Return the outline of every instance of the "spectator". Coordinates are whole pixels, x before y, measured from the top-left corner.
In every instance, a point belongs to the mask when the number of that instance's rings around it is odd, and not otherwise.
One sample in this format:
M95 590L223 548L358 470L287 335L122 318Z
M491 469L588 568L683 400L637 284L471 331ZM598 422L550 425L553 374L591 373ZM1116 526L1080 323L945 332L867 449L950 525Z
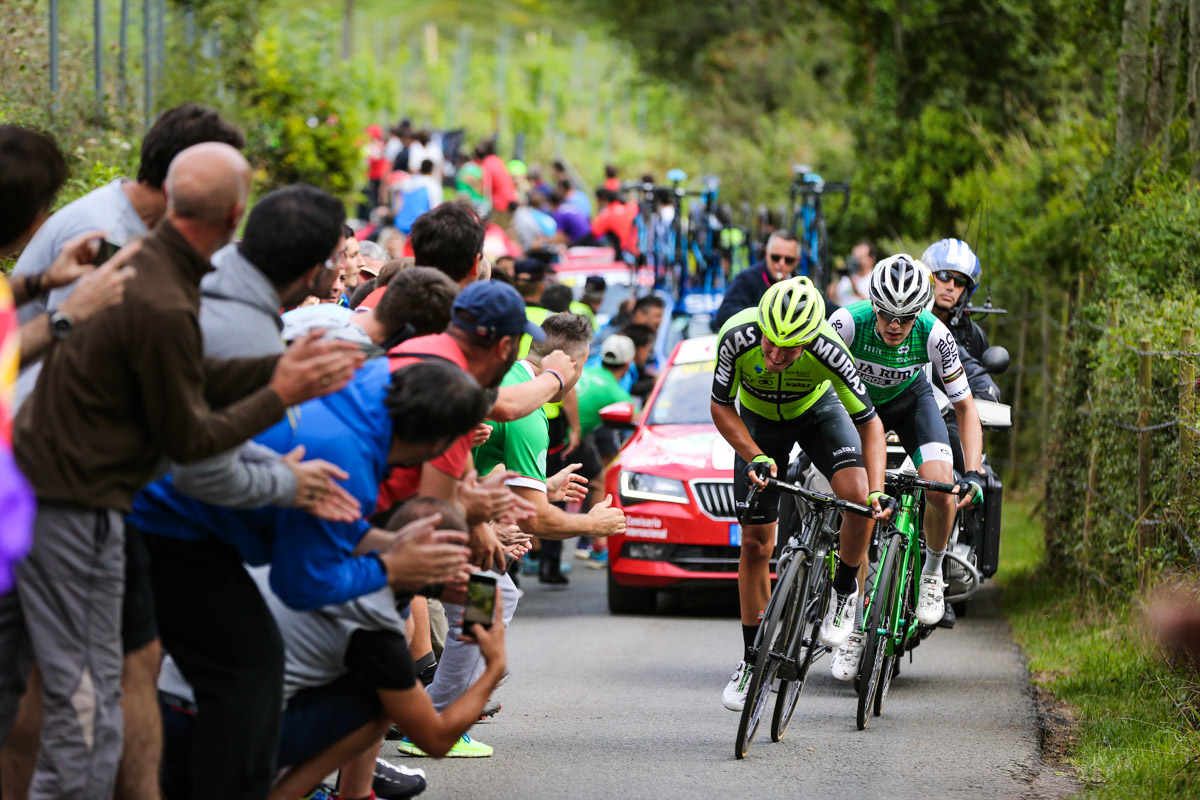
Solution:
M591 224L593 236L601 242L610 245L619 256L623 253L636 256L639 252L637 228L635 222L640 212L636 203L623 203L614 191L602 187L595 192L600 210Z
M436 179L433 174L434 166L432 159L425 159L419 163L419 172L413 174L400 185L399 190L392 203L395 214L394 226L406 235L410 233L417 218L433 208L440 206L443 201L443 192L440 180Z
M605 169L605 180L603 186L606 190L616 193L620 191L621 187L621 182L618 176L618 168L612 164L606 164Z
M336 291L336 303L343 307L348 307L349 303L348 295L361 281L360 273L364 265L364 261L361 253L361 244L354 235L354 230L344 223L342 231L344 240L341 248L335 257L340 261L340 289Z
M542 306L552 313L559 313L568 311L572 303L573 293L570 287L560 283L553 283L546 287L542 297Z
M586 215L576 208L565 203L563 196L560 192L552 192L548 197L551 213L557 225L557 232L553 239L569 246L579 246L594 245L596 241L592 234L591 226Z
M546 246L554 236L558 228L553 216L544 209L548 207L544 194L535 190L530 192L528 202L520 204L513 212L512 228L517 244L527 252L532 249Z
M563 196L565 204L584 215L584 217L590 220L592 216L592 204L588 193L579 189L569 180L561 180L558 185L558 191Z
M504 674L503 626L473 631L487 664L482 676L468 692L442 714L437 714L419 683L404 638L404 623L396 612L397 596L386 589L339 606L300 613L285 606L270 590L264 569L251 572L282 636L285 652L283 734L277 767L290 767L275 784L274 792L281 796L300 796L345 761L344 751L372 744L365 752L367 767L359 780L345 771L339 776L338 792L341 797L364 797L372 794L371 776L380 737L390 721L399 725L431 752L441 756L477 720L490 692ZM190 738L195 727L193 691L171 663L164 668L163 695L167 728L175 734L168 741L168 767L164 783L169 797L185 797L190 789ZM388 523L388 530L398 530L406 524L439 514L443 530L465 531L465 521L451 505L418 497L397 510ZM407 797L425 787L423 778L411 776Z
M33 550L18 570L17 592L0 599L0 731L9 731L24 677L15 662L21 640L31 638L44 683L42 741L32 792L50 791L75 797L109 797L121 748L119 697L122 590L125 583L125 535L122 516L164 456L186 464L226 451L283 416L286 406L337 388L349 378L359 358L336 344L308 344L285 356L238 362L202 362L198 324L199 284L213 253L231 239L240 221L249 189L250 167L232 146L210 142L185 149L171 162L162 191L167 213L132 261L139 267L125 302L99 314L83 335L57 343L31 397L17 416L15 453L39 500ZM80 729L74 703L92 703L96 712L87 729ZM81 553L77 541L102 543ZM90 682L79 684L85 665ZM225 408L212 413L207 401Z
M492 428L491 436L475 450L476 467L485 474L501 463L517 474L507 482L515 492L535 506L536 514L518 522L521 530L528 534L552 541L583 535L603 537L624 531L624 513L610 507L611 498L598 504L586 515L569 514L553 505L566 477L564 472L557 473L549 484L546 472L546 456L550 446L549 423L544 410L539 409L528 416L509 423L488 423ZM592 330L586 319L577 314L555 314L544 321L545 341L535 344L527 360L518 363L511 368L501 386L515 386L534 380L543 373L542 355L553 349L560 349L578 362L585 361ZM559 560L542 556L541 571L551 584L562 584ZM566 382L551 402L561 402L574 387L577 378ZM439 703L439 694L433 691L435 704Z
M593 275L586 278L584 288L579 300L571 303L568 309L573 313L580 314L586 317L592 326L594 332L598 332L598 324L595 316L599 311L604 301L607 290L607 283L603 275Z
M719 330L730 317L746 308L756 306L771 285L792 275L800 262L800 245L793 234L785 230L777 230L768 237L765 254L765 263L754 265L743 270L734 277L713 320L713 330Z
M162 186L170 163L179 152L200 142L222 142L240 149L245 144L242 132L210 109L189 102L164 112L143 136L137 180L117 179L68 204L53 215L32 238L13 269L13 278L44 274L70 241L83 234L101 235L120 247L149 232L163 216L167 202ZM44 352L57 337L67 336L85 319L120 298L119 286L128 276L105 272L110 291L88 299L92 302L62 305L76 288L85 288L76 284L54 287L46 297L44 284L33 299L19 310L22 330L22 365L29 365ZM41 367L25 366L17 386L18 405L31 393Z
M359 271L360 280L359 285L378 277L380 269L389 260L386 252L382 246L375 242L368 240L359 241L362 265ZM359 288L355 285L354 289Z
M496 144L494 139L488 139L478 149L483 177L484 195L489 198L498 225L503 228L507 226L510 220L510 207L518 200L514 182L504 162L496 153Z
M878 258L877 248L869 241L861 241L853 247L847 265L847 274L842 275L827 291L828 297L840 306L846 306L861 300L869 299L869 292L871 275Z
M274 772L282 693L283 653L276 625L242 563L270 566L270 589L289 607L303 611L352 600L388 587L413 591L432 583L465 579L466 552L460 538L429 537L437 520L429 518L400 537L370 528L366 521L328 521L291 509L273 508L235 511L186 500L161 482L144 494L131 519L151 533L156 603L172 612L163 616L164 642L183 674L195 688L200 722L193 747L194 798L227 796L216 791L234 781L234 796L265 797ZM486 410L485 395L471 377L444 363L420 364L393 376L380 358L363 367L343 391L301 406L294 418L266 430L256 441L281 453L299 448L339 466L346 475L345 488L364 509L373 507L380 480L389 464L413 464L437 455L456 437L476 426Z
M421 216L414 224L410 239L416 264L440 269L462 288L476 280L482 257L485 229L480 219L465 203L454 202L444 204Z

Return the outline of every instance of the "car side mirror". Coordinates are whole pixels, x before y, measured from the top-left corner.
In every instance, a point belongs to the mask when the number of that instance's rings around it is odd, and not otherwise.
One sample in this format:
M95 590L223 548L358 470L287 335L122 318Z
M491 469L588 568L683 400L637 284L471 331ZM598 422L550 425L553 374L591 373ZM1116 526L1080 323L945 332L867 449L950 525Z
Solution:
M633 402L623 401L604 406L599 413L601 420L606 427L621 429L632 429L636 427Z
M1003 373L1008 369L1010 362L1010 355L1006 348L999 346L991 346L984 351L981 360L981 364L987 372L994 375L998 375Z

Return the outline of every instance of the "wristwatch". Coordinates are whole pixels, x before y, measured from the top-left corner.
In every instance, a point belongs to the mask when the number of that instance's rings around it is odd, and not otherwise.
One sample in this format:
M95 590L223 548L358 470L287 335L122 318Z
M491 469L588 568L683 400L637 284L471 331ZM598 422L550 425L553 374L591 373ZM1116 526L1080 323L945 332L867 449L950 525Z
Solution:
M61 311L55 311L50 316L50 332L53 338L59 341L67 339L72 333L74 329L74 323L68 315Z

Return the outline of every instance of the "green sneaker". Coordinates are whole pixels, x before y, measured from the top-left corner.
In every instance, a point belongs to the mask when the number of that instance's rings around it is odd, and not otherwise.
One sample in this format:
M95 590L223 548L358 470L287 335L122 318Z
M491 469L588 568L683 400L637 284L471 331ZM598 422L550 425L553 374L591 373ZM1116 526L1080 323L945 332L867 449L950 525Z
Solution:
M446 754L445 758L485 758L493 755L493 748L472 738L465 733ZM406 736L398 741L397 745L399 754L415 757L427 757L429 755L413 744Z

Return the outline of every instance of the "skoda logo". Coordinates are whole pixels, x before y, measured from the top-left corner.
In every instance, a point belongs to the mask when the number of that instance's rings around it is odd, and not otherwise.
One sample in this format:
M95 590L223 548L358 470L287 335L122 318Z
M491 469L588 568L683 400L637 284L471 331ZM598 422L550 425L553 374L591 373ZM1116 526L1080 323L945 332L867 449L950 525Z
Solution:
M910 345L905 344L897 348L897 353L902 355L907 353L910 349Z

